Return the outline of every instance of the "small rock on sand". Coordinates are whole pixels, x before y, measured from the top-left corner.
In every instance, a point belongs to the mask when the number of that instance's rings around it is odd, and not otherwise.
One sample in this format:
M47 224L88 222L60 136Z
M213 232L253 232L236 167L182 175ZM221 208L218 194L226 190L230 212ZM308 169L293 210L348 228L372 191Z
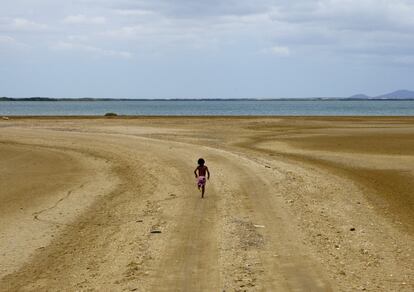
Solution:
M3 116L2 119L5 120L9 120L9 118L5 116Z
M161 233L161 230L151 230L150 233L154 233L158 234Z

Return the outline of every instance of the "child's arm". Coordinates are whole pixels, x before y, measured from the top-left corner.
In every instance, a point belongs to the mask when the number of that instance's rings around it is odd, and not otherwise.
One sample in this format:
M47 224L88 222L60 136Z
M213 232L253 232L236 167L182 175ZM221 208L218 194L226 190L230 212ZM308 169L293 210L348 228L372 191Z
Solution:
M195 177L197 178L198 177L197 173L198 167L194 170Z
M210 173L208 167L206 167L207 177L208 180L210 177Z

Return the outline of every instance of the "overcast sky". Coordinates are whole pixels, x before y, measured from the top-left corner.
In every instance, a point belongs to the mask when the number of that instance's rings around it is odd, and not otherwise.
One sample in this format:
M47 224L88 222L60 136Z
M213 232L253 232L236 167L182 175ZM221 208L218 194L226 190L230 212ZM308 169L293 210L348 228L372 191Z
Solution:
M357 93L376 95L398 89L414 89L414 0L176 0L72 0L68 1L48 0L1 0L0 5L0 96L108 97L143 98L212 98L348 96Z

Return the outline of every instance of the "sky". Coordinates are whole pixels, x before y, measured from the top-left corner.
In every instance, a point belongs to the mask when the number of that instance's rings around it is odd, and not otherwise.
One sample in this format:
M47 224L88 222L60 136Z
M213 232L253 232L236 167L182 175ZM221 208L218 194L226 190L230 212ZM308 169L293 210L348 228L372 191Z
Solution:
M414 89L414 0L141 0L72 0L68 1L48 0L0 0L0 96L21 97L39 96L58 97L137 98L229 98L342 97L363 93L373 96L399 89Z

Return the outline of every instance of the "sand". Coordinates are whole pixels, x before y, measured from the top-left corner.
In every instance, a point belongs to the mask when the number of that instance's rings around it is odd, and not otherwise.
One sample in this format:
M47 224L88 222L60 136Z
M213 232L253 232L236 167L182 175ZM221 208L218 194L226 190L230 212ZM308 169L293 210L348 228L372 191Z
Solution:
M414 118L369 117L361 118L296 117L194 118L183 117L97 118L31 118L0 120L0 291L358 291L412 291L414 287ZM206 196L203 200L196 187L193 173L198 157L204 157L212 175L206 189Z

